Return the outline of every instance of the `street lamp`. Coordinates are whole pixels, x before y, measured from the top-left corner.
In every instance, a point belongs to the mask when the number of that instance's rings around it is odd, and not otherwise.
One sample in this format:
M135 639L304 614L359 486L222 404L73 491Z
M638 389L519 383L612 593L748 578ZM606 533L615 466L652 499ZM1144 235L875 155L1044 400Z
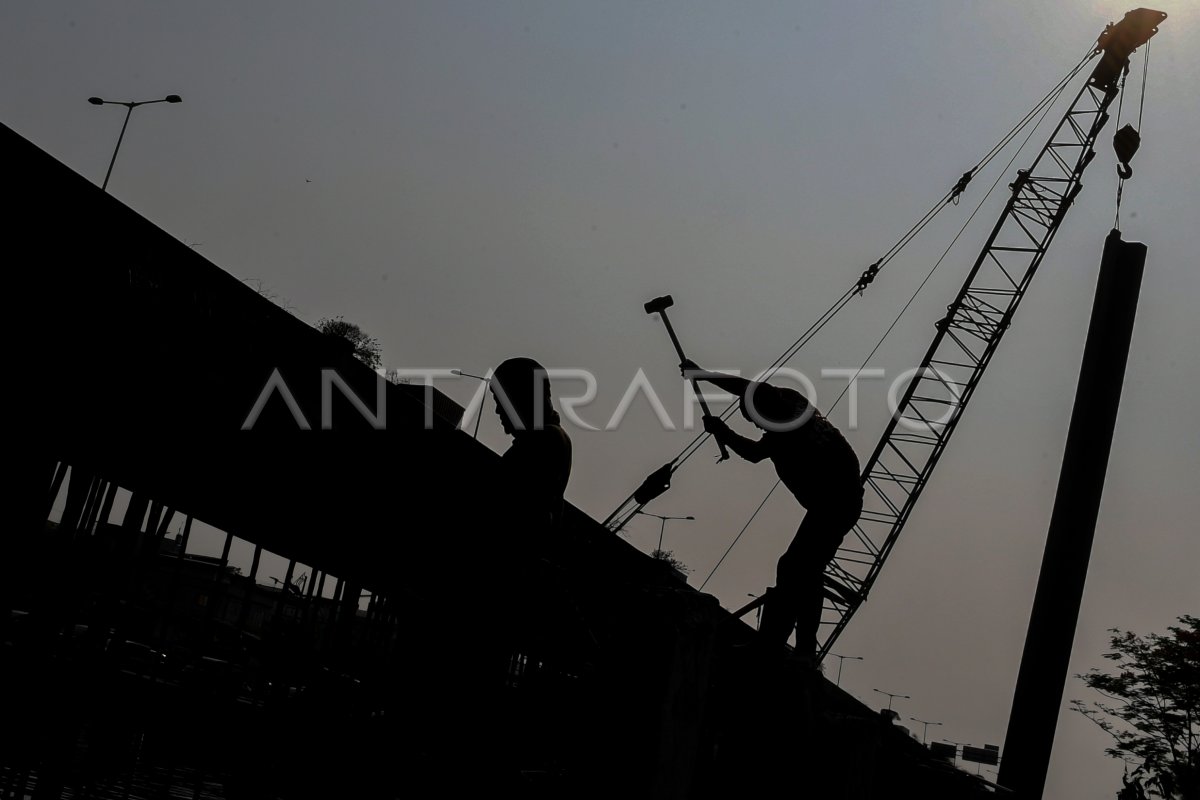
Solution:
M755 610L756 614L756 624L755 626L756 630L761 629L761 620L763 604L760 602ZM756 599L760 596L753 593L747 593L747 596Z
M911 720L921 723L924 727L922 741L923 746L927 743L927 733L929 725L939 726L943 724L939 722L926 721L915 717L910 717Z
M892 701L896 698L907 699L911 699L911 696L890 693L874 688L873 691L889 696L888 712L892 711Z
M665 516L639 510L636 513L655 518L661 520L660 535L657 552L662 553L663 543L665 532L666 522L676 520L685 521L694 521L694 516Z
M88 102L97 106L108 104L123 106L127 108L127 113L102 185L102 191L105 191L133 109L139 106L160 103L168 103L175 104L183 101L178 94L171 94L161 99L142 101L111 101L96 97L89 97Z
M456 369L452 369L451 373L458 376L474 378L486 384L490 383L491 379L490 377L481 376L469 373ZM477 439L478 430L482 414L483 404L481 401L480 407L477 411L473 434L473 438Z
M864 660L863 657L855 656L845 656L832 653L828 654L839 659L839 666L836 685L840 687L840 681L844 660L848 659L853 660Z

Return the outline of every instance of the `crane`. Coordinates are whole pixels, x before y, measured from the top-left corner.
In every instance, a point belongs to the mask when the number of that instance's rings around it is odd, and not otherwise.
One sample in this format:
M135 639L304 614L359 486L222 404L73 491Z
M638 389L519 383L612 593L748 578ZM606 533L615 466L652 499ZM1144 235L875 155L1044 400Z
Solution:
M1028 169L1018 170L1008 201L945 316L936 322L936 334L863 470L864 508L860 520L825 573L827 616L833 616L830 629L821 643L820 656L824 656L870 591L946 447L1065 216L1082 187L1081 177L1095 155L1094 144L1110 117L1108 109L1119 93L1133 51L1150 40L1167 14L1140 7L1100 34L1092 55L1100 59Z
M825 607L817 657L824 657L867 597L911 515L1066 214L1081 189L1083 173L1094 157L1096 140L1110 118L1109 108L1121 92L1131 53L1150 40L1167 14L1141 7L1127 13L1121 21L1107 26L1072 76L1093 59L1097 63L1027 170L1021 168L1009 187L1011 195L946 314L937 321L935 335L877 445L863 467L864 508L861 517L825 571ZM657 470L607 521L610 528L618 529L633 512L665 489L681 458ZM866 271L856 287L859 291L874 278L879 262ZM761 596L733 613L740 618L765 601ZM956 199L972 175L969 171L946 199Z

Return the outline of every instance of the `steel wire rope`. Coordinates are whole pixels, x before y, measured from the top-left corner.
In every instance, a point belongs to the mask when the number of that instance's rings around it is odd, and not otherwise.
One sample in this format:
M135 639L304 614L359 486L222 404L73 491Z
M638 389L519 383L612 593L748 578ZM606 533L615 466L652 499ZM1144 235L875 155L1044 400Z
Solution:
M1065 83L1060 83L1053 100L1046 104L1038 121L1029 131L1024 139L949 244L905 303L842 391L827 410L831 411L839 405L851 385L883 344L923 289L936 272L1018 157L1024 150L1033 134L1040 127L1049 111L1065 88ZM777 479L736 535L700 586L702 591L743 535L754 521L782 481Z
M874 264L779 356L759 376L759 380L767 380L789 361L846 306L856 293L861 294L867 284L933 220L961 191L956 192L963 184L960 178L960 183L945 194ZM1067 85L1096 53L1090 51L1062 78L987 152L964 178L985 168L1029 123L1040 111L1043 118ZM632 494L605 520L604 525L614 530L622 529L644 504L637 504ZM702 431L670 462L672 475L703 446L711 434ZM716 416L727 421L738 405L731 404ZM1032 132L1042 123L1040 118L1016 152L1020 153ZM626 512L630 502L635 502L635 509Z

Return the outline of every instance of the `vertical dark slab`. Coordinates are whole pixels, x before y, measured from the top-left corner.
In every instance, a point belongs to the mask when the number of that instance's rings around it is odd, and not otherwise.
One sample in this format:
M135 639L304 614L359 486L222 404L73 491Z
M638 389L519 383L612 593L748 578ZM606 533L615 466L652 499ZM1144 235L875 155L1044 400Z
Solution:
M1053 511L1015 692L998 783L1015 791L1022 800L1041 799L1048 769L1099 510L1147 251L1145 244L1124 242L1116 229L1107 236Z

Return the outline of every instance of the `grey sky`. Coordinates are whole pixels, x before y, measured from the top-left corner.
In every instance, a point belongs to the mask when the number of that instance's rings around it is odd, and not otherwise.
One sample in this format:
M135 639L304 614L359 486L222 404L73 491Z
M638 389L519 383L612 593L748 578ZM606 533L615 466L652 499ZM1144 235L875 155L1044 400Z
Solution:
M124 112L87 105L88 95L141 100L177 91L185 103L136 110L110 185L112 193L237 277L260 281L308 321L342 313L382 340L387 366L486 369L509 355L532 355L549 366L589 368L601 383L589 420L602 425L637 369L644 368L678 418L683 396L669 342L641 303L669 291L677 301L673 319L691 356L705 366L756 371L774 358L1076 62L1105 24L1136 5L1131 2L981 3L452 2L406 3L7 3L0 7L0 120L99 183ZM835 650L867 659L846 665L843 686L874 705L873 687L911 695L899 712L946 723L932 733L976 744L1001 743L1053 497L1103 238L1111 225L1115 179L1107 135L1082 191L876 589ZM1149 260L1072 672L1100 663L1108 626L1161 631L1180 613L1200 611L1196 401L1200 380L1196 222L1200 5L1173 0L1152 5L1171 14L1153 43L1143 137L1125 199L1125 236L1149 244ZM775 479L768 465L712 464L710 446L650 510L698 517L668 530L668 544L701 581ZM998 163L792 364L815 378L822 367L856 367L997 174ZM612 433L573 432L577 456L569 498L601 519L652 469L678 452L691 435L660 430L644 402ZM872 363L892 374L915 364L1000 208L998 192ZM731 607L773 581L774 561L794 532L801 510L782 492L771 501L708 587ZM1119 784L1120 765L1102 755L1105 736L1064 712L1047 795L1101 797ZM864 459L887 414L881 383L863 385L859 429L847 433ZM657 523L640 518L627 533L644 550L656 543ZM1135 58L1124 121L1135 112L1143 58ZM489 409L480 437L499 450L506 443ZM818 380L818 406L826 407L843 383ZM476 386L465 379L442 387L464 403ZM1073 679L1067 697L1085 696Z

